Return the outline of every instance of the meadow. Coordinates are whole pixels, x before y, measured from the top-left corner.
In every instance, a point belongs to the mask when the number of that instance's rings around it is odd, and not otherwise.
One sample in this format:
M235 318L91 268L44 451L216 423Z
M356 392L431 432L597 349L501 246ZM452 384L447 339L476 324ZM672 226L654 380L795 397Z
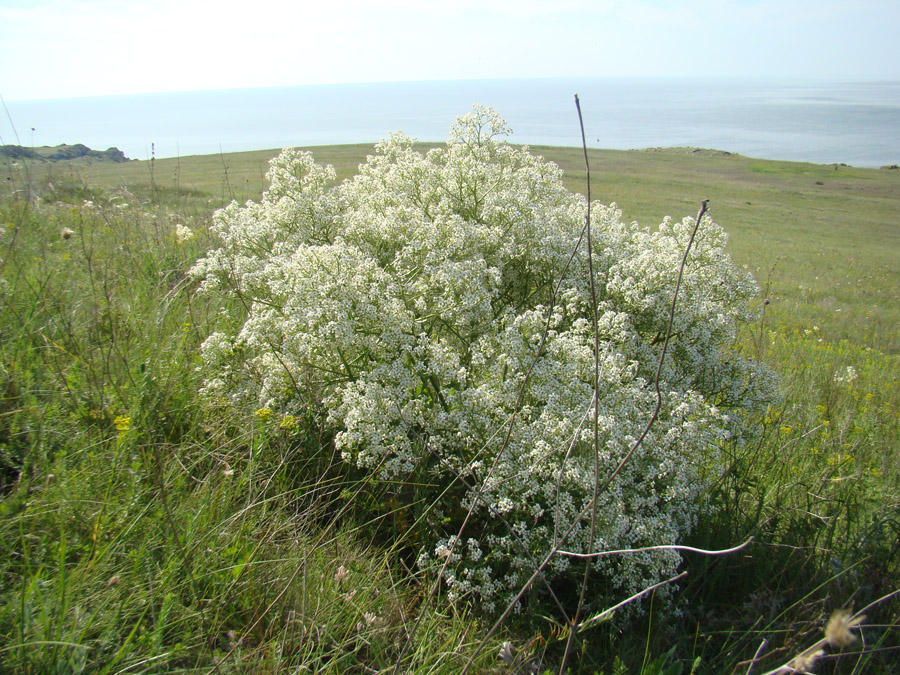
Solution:
M200 402L199 345L211 332L234 321L240 307L198 300L188 270L213 244L208 230L215 209L261 196L271 151L125 163L5 163L0 222L0 393L0 672L370 672L455 673L473 656L475 672L514 672L496 657L506 640L517 648L520 672L557 669L567 631L535 600L480 646L492 619L464 600L426 599L428 583L410 564L416 541L405 510L345 464L312 428L272 424L263 411ZM692 216L707 198L715 221L729 233L729 252L762 286L759 321L743 327L734 349L767 362L780 376L781 401L758 419L753 443L723 443L723 465L687 546L722 550L753 538L749 547L725 557L684 554L686 577L676 591L680 616L656 609L648 599L641 619L605 621L579 636L573 673L761 673L773 671L818 641L834 609L867 610L861 639L818 660L816 673L891 673L900 668L900 600L890 594L900 589L900 171L757 160L715 151L688 149L589 152L592 197L619 205L625 219L654 227L666 216ZM364 145L311 148L318 162L334 165L338 182L352 175L373 147ZM533 146L532 151L559 164L571 191L586 190L582 150Z

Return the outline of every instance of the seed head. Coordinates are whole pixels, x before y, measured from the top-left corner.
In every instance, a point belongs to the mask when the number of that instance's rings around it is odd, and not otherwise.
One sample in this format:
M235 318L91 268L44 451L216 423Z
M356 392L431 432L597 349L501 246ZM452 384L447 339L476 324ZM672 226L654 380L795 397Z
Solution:
M802 653L793 659L790 664L791 672L805 673L809 673L814 664L824 653L823 649L819 649L814 651Z
M836 648L842 648L848 646L854 642L857 638L850 630L857 627L867 618L863 615L854 617L848 609L834 611L825 627L825 635L829 645Z
M340 565L337 570L334 576L334 582L339 583L349 575L349 571L344 565Z

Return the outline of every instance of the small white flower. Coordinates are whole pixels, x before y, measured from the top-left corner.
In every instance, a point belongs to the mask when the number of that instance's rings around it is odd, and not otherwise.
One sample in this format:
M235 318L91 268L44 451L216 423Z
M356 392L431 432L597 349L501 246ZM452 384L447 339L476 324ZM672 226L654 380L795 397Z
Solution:
M175 239L177 243L182 244L187 242L195 238L195 233L188 227L180 223L175 226Z
M504 497L498 501L496 508L499 513L504 514L510 512L515 506L512 500L508 497Z

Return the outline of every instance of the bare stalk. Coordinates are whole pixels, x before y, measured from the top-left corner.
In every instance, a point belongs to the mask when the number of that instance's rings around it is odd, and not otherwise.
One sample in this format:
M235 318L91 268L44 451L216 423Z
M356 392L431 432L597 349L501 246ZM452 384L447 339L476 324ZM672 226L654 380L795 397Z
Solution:
M580 559L596 559L604 556L655 551L674 550L692 552L710 556L727 555L737 552L748 546L754 539L751 537L741 544L737 546L726 549L714 550L707 550L684 545L659 545L626 549L610 550L591 553L578 553L558 550L556 554Z
M603 611L580 624L573 626L572 633L580 632L601 622L619 609L642 597L648 593L668 584L679 580L687 575L686 570L675 576L656 583L644 589L624 600Z
M590 168L586 144L584 126L579 97L576 93L574 97L580 127L586 172L586 181L587 189L586 196L585 231L588 265L589 284L591 300L593 344L593 386L592 432L594 459L594 478L589 535L587 550L593 550L596 533L596 522L600 475L599 454L599 346L597 301L593 265L591 230L591 197ZM573 628L578 624L583 607L589 579L590 565L585 565L582 582L575 613L571 620ZM569 635L559 671L560 675L564 672L569 657L574 647L574 642L577 631L573 629Z

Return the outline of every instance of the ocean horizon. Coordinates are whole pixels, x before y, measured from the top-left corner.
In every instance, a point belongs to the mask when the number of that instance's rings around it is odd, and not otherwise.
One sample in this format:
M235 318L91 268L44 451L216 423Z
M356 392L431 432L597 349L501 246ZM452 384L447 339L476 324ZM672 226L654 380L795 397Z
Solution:
M900 82L841 82L746 79L640 78L557 78L366 83L180 92L6 102L7 117L0 126L0 143L38 146L81 143L98 150L116 146L132 160L306 146L376 142L399 130L422 141L444 141L455 117L471 110L475 102L495 109L514 129L509 142L532 145L581 146L581 137L573 95L579 94L588 147L626 150L660 147L702 147L765 159L873 167L900 163Z

